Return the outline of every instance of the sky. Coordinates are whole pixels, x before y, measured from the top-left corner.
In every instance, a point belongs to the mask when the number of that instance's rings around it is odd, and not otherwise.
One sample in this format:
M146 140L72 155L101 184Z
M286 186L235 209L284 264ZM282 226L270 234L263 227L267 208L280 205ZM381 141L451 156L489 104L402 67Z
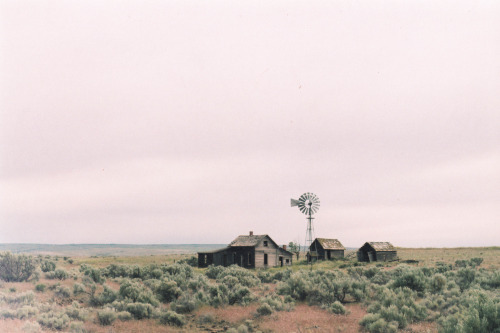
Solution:
M0 243L130 243L134 244L211 243L226 244L242 233L268 234L279 244L306 241L306 216L289 202L310 191L321 199L320 209L314 216L315 237L337 238L347 247L358 247L367 241L388 241L403 247L500 246L500 3L496 1L159 1L47 1L6 0L0 2Z

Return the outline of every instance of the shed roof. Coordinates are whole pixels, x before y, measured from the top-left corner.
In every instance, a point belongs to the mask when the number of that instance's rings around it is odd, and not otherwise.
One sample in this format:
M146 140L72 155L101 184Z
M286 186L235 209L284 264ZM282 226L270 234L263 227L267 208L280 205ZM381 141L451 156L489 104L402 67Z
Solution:
M366 242L376 251L396 251L396 248L389 242Z
M340 241L336 239L316 238L316 239L319 243L323 249L328 250L345 250L345 248L341 243Z
M230 247L248 247L257 246L262 239L266 238L266 237L270 239L271 238L267 235L240 235L229 244Z

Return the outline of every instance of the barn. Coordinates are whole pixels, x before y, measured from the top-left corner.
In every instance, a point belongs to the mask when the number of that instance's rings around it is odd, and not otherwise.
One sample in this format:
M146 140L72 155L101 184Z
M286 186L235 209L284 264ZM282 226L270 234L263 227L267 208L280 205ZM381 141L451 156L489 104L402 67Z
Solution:
M309 258L320 260L329 260L343 258L344 256L345 247L341 243L339 240L335 239L320 238L316 238L311 244L309 250L309 254L310 254Z
M254 235L252 231L247 235L240 235L226 247L218 250L203 252L198 252L198 267L207 267L210 265L219 265L223 266L236 265L246 268L263 268L281 266L288 266L292 264L293 253L286 250L286 246L280 247L267 235Z
M396 248L389 242L366 242L357 252L358 261L366 262L379 261L392 261L398 259L397 254Z

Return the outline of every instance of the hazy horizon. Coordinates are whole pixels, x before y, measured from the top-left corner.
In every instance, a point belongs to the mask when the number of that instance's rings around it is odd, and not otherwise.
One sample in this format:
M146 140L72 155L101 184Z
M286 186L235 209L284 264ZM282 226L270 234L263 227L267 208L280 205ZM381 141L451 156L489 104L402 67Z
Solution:
M289 202L307 191L317 194L322 204L314 219L315 237L335 238L350 246L370 241L388 241L403 247L500 246L500 3L492 1L389 2L385 1L274 1L206 2L194 1L76 1L38 2L22 0L0 2L0 243L26 243L227 244L237 236L250 232L269 235L279 244L305 240L306 216Z

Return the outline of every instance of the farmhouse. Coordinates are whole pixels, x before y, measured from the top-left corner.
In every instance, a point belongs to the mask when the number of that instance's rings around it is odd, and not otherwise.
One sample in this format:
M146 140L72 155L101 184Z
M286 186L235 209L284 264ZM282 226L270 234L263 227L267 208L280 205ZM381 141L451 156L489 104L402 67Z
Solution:
M330 260L334 259L343 258L344 256L345 247L341 243L339 240L335 239L320 238L316 238L311 244L309 251L309 259L326 260Z
M263 268L281 266L287 266L292 264L293 253L286 250L286 246L280 247L267 235L254 235L252 231L248 235L243 235L239 236L226 247L221 249L205 252L198 252L198 267L207 267L210 265L223 265L221 266L237 265L246 268Z
M395 247L391 243L387 242L366 242L357 252L358 261L370 262L375 261L390 261L397 260L397 252Z

